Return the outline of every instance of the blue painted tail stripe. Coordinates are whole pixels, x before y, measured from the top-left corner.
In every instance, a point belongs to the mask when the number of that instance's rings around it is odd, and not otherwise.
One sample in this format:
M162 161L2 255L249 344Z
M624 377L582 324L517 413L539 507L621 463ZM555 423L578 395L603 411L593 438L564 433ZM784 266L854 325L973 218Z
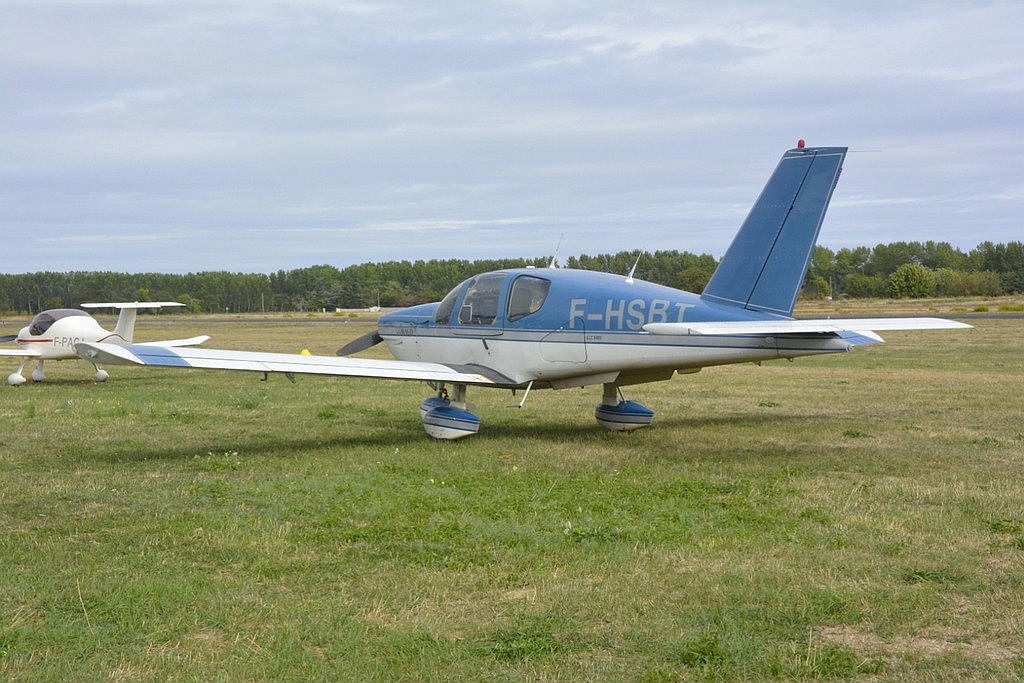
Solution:
M126 349L142 360L147 365L165 366L176 367L192 367L189 363L178 355L172 348L143 345L126 345Z
M702 294L707 299L752 310L787 315L791 314L804 279L823 219L842 166L847 147L793 149L784 155L750 212Z

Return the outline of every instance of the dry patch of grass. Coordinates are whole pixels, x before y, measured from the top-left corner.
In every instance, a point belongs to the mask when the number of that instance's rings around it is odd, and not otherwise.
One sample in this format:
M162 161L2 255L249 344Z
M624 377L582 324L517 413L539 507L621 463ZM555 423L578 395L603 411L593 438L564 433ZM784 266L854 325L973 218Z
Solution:
M998 666L1002 666L1024 657L1024 649L1018 640L1009 638L997 639L981 638L946 627L928 629L926 633L913 636L901 635L884 638L865 628L846 625L821 629L821 638L847 646L860 656L894 662L907 661L956 659L977 660Z

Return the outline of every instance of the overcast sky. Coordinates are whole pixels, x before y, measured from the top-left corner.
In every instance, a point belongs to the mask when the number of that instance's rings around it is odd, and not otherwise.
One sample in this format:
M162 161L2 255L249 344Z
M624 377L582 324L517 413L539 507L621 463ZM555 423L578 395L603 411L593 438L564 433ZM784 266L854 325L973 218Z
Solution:
M669 248L721 256L781 154L798 141L852 148L818 243L834 249L898 241L947 241L966 251L983 241L1024 240L1024 2L597 2L557 0L406 2L215 0L204 1L0 0L0 272L102 270L179 273L208 270L251 272L405 259L550 256L562 236L561 256Z

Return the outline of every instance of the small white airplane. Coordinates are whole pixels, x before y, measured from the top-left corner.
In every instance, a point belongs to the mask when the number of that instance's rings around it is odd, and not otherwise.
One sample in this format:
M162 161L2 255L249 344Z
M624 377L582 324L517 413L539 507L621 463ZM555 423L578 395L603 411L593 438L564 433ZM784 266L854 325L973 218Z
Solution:
M703 292L699 295L619 275L568 269L510 269L480 274L456 286L442 301L385 313L378 319L378 329L347 344L333 357L207 349L172 349L165 346L81 342L74 346L80 356L93 361L173 367L335 375L428 381L435 392L419 405L425 431L434 438L456 439L478 432L480 421L465 400L469 385L524 391L520 408L533 388L604 387L594 415L601 426L614 430L631 430L652 424L653 411L622 396L623 386L670 379L677 373L694 373L705 367L848 351L856 346L883 342L876 330L970 328L966 324L938 318L899 318L798 320L791 317L847 150L843 147L807 148L802 142L785 153ZM348 357L382 341L386 342L396 361Z
M0 342L17 342L19 349L0 349L0 356L14 356L24 358L18 370L8 376L8 384L15 386L23 384L28 380L22 374L27 363L34 359L39 362L30 375L35 382L45 381L43 364L45 360L80 360L73 345L82 342L93 342L107 344L126 344L132 342L138 309L185 305L177 302L123 302L119 303L83 303L82 308L113 308L121 310L114 331L104 330L93 317L84 311L76 309L52 309L40 312L17 334L0 337ZM186 339L146 342L164 347L175 347L201 344L211 337L205 335ZM94 381L103 382L110 376L94 362Z

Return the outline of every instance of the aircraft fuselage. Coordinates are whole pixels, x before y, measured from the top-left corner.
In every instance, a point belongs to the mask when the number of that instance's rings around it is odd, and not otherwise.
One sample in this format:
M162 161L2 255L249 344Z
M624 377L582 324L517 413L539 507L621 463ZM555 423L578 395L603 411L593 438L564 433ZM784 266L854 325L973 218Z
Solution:
M101 327L95 319L83 311L75 309L54 309L38 314L29 325L21 329L14 341L23 349L31 353L33 357L45 360L55 360L78 359L74 349L74 344L85 341L90 342L124 342L119 336Z
M443 360L448 364L486 367L501 374L496 383L511 386L548 386L559 388L612 382L623 385L670 378L675 371L692 372L706 366L844 351L851 347L841 338L815 334L784 339L760 335L733 336L653 335L642 330L648 324L779 318L775 316L707 302L696 294L622 276L580 270L523 268L487 273L462 282L443 301L384 314L379 320L379 332L393 354L401 360Z

